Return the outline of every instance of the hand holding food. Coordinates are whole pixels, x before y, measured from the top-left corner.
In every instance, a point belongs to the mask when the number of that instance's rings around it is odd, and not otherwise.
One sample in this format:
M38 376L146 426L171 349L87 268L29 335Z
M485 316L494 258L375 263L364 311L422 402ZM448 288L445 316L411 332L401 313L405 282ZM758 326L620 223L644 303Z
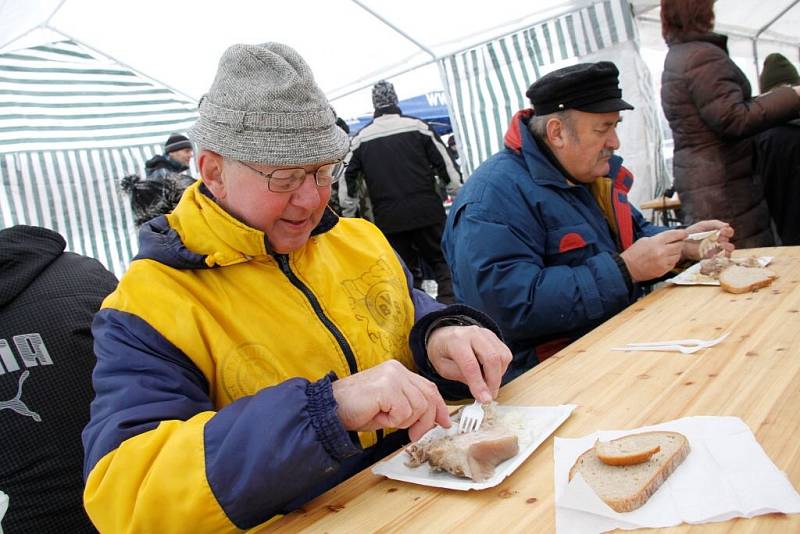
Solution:
M665 274L677 264L681 257L683 242L689 234L684 230L668 230L651 237L640 238L620 255L627 267L633 282L640 282L655 279Z

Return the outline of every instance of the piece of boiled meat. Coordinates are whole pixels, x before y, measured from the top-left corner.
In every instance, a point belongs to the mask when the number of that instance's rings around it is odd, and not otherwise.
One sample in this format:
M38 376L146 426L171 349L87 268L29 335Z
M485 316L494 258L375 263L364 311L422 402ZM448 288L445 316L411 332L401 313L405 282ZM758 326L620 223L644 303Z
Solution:
M481 429L473 432L444 436L422 444L417 443L409 445L406 450L410 458L406 465L416 467L427 461L433 470L446 471L457 476L469 478L475 481L482 481L491 477L497 465L519 453L518 437L515 433L500 425L482 425Z

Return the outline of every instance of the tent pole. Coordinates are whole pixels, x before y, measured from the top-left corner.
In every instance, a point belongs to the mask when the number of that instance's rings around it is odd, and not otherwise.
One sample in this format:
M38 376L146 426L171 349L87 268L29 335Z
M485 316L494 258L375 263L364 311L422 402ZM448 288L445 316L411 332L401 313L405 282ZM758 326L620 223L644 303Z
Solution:
M753 53L756 66L756 76L760 76L760 63L758 55L757 41L761 35L763 33L790 10L800 2L800 0L796 0L790 4L772 19L759 29L753 38Z
M54 8L48 17L40 24L23 32L19 35L5 42L0 43L0 49L6 48L15 42L25 37L31 33L37 30L50 27L47 25L52 18L61 8L66 1L67 0L61 0L58 5L58 6Z
M357 5L377 19L411 42L429 55L435 60L437 56L433 51L416 40L386 19L382 16L365 5L359 0L351 0Z
M142 72L134 67L111 56L106 53L101 51L79 39L76 38L60 30L50 26L44 26L47 28L63 36L64 37L77 43L104 57L105 57L134 72L138 75L153 81L178 94L186 98L192 102L197 104L197 99L187 94L180 90L173 87Z

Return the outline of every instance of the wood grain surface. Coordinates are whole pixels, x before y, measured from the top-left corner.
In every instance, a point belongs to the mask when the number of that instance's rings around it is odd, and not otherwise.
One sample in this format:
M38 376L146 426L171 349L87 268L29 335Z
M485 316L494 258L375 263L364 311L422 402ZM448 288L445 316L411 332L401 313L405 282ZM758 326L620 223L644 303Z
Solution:
M511 405L552 405L573 403L579 406L570 418L554 433L561 437L580 437L598 430L631 429L693 415L732 415L744 419L776 466L787 474L796 489L800 486L800 246L737 251L736 256L761 255L775 256L771 267L780 277L769 287L750 294L732 295L712 286L663 286L502 389L499 402ZM465 492L438 489L385 479L366 470L271 525L264 532L555 532L553 440L552 435L503 483L492 489ZM683 525L662 532L800 532L800 515L772 515L697 526ZM711 339L729 331L732 335L718 346L691 355L653 352L616 352L609 349L631 342L687 338Z

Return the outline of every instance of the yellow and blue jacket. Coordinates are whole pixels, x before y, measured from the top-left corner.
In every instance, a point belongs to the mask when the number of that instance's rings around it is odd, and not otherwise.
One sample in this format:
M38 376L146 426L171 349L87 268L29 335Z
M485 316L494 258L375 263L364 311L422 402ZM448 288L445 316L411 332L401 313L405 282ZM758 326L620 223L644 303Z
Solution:
M466 389L437 377L427 362L423 338L432 321L443 316L466 315L498 332L487 316L463 306L444 307L410 286L410 275L376 226L359 219L340 219L328 211L304 248L286 255L272 254L265 235L228 215L199 181L189 188L172 214L152 220L140 230L140 251L115 291L105 301L93 324L97 362L93 377L96 396L83 437L85 452L85 507L100 531L117 532L232 531L254 527L298 506L397 448L407 437L406 432L349 434L338 420L330 382L393 358L435 380L449 396L467 396Z

